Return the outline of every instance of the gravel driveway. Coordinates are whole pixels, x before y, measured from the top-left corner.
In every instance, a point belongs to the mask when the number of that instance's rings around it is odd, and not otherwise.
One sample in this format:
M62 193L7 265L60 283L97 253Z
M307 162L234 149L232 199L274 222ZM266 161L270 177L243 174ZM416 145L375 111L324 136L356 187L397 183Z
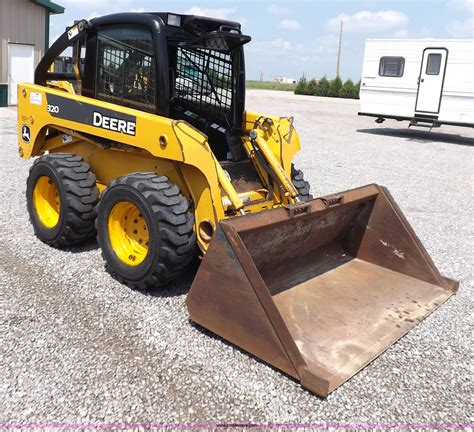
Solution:
M376 360L324 400L304 390L299 384L190 323L184 301L193 277L192 271L168 290L147 295L132 291L106 274L97 244L73 250L55 250L36 240L28 220L25 199L26 180L30 162L18 157L15 110L0 108L0 414L0 423L27 422L81 423L102 422L130 422L179 423L197 422L282 423L330 422L473 423L473 411L473 206L474 132L470 129L443 127L435 131L407 130L407 124L389 121L377 126L371 118L357 117L358 101L296 96L288 92L247 91L247 108L279 115L294 115L303 148L296 161L313 186L313 195L327 194L374 182L388 187L443 274L461 281L460 292Z

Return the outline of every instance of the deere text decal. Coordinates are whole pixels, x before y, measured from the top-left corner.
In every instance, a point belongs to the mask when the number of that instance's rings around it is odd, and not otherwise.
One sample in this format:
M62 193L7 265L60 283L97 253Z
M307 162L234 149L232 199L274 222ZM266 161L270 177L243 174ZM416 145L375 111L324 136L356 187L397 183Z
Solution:
M132 136L136 136L136 117L132 115L105 108L100 107L90 104L52 94L47 94L47 111L53 117L59 118L99 128L126 135Z
M118 118L105 115L98 111L94 111L93 118L93 126L102 128L104 129L122 133L133 136L135 136L136 125L135 121L128 121Z

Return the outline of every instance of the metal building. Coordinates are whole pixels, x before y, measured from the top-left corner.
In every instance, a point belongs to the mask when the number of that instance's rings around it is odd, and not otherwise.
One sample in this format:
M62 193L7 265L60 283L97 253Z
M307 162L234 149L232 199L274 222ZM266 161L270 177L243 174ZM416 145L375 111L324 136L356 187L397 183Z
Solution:
M32 83L35 68L45 51L49 46L49 20L51 14L61 14L65 11L63 7L48 0L0 0L0 106L11 105L17 105L17 84L23 81Z

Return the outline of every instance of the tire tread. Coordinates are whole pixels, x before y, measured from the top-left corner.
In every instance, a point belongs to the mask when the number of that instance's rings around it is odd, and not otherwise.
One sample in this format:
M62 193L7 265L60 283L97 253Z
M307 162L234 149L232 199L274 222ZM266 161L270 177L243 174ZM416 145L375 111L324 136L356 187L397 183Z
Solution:
M304 201L307 201L313 199L313 195L310 192L310 186L309 182L304 179L304 173L300 170L295 168L294 163L291 166L291 176L293 184L297 190L301 199Z
M74 246L91 240L95 238L96 232L95 227L96 207L99 197L99 193L96 183L96 176L90 170L90 165L83 161L81 157L72 154L64 153L53 153L39 157L36 159L30 169L30 174L40 164L48 164L55 171L59 178L65 195L64 200L67 204L63 218L64 222L62 230L54 240L39 239L50 245L57 248ZM31 214L29 219L32 220ZM26 199L30 199L28 195Z
M196 242L196 235L194 231L194 214L189 211L189 204L187 200L180 192L179 188L168 180L167 176L159 176L154 173L133 173L113 180L104 193L118 185L126 185L139 191L148 203L157 222L160 241L158 254L160 258L156 263L151 272L143 279L135 283L125 279L108 263L104 253L102 255L106 263L106 269L113 277L135 289L145 290L150 288L167 284L181 275L195 256ZM98 241L103 251L102 239L98 235ZM100 213L100 202L98 210Z

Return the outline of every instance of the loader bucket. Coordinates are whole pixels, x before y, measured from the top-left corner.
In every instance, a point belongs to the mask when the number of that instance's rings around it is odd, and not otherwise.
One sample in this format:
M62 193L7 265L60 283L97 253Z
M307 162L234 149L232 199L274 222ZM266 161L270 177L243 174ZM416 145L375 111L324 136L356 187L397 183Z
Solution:
M309 390L324 397L355 374L400 338L451 296L457 289L458 283L442 276L387 190L377 185L370 185L295 205L222 221L213 238L188 295L187 304L192 320L298 380Z

